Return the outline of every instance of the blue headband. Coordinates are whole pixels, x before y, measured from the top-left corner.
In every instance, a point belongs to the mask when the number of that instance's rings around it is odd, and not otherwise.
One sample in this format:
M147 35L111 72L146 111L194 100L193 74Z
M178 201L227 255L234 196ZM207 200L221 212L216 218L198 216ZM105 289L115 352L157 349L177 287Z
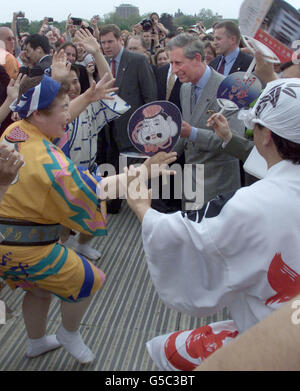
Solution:
M17 112L21 118L28 118L34 111L48 108L56 97L61 86L61 83L60 83L48 76L44 75L41 81L36 87L31 88L22 95L18 103L16 99L10 107L13 112Z

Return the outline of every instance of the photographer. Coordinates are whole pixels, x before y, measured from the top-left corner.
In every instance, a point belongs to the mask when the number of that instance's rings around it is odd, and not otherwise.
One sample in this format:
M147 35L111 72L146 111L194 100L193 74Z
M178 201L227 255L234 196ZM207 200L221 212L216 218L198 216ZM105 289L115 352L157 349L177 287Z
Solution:
M159 22L159 15L155 12L150 15L150 20L152 20L153 24L153 29L158 33L159 39L160 40L164 38L169 32L161 22Z
M73 42L72 41L77 30L77 25L75 25L72 18L71 19L71 14L69 14L67 19L66 26L66 41L71 42Z

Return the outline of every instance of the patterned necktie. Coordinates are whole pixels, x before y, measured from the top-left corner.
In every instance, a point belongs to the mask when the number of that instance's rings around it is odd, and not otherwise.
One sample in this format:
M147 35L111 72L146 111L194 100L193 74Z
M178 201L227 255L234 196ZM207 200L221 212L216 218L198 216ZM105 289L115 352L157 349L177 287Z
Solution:
M116 62L114 58L111 60L111 71L114 79L116 76Z
M226 63L224 55L222 58L221 64L218 70L218 71L220 74L224 74L225 65Z
M196 104L196 91L197 87L196 85L192 85L191 89L190 104L191 113L192 113Z
M168 80L166 94L166 100L169 100L171 93L172 90L174 86L175 82L175 74L173 73L172 72Z

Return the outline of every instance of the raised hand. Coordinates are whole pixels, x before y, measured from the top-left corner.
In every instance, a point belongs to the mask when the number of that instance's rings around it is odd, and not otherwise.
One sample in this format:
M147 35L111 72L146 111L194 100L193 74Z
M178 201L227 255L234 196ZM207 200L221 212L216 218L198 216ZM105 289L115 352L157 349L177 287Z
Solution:
M63 49L58 52L59 53L54 53L52 61L51 76L54 79L60 82L62 82L66 80L69 76L70 72L71 64L67 63L67 57Z
M256 64L254 73L265 83L278 79L278 75L275 72L274 68L274 64L265 60L263 55L258 49L255 53Z
M92 76L95 71L95 66L92 62L90 63L86 66L86 70L90 77L91 76Z
M27 76L23 74L19 74L16 80L12 79L11 78L10 82L7 87L7 96L11 102L12 102L18 98L20 85L21 83Z
M95 55L100 49L99 43L97 42L96 38L92 35L90 31L85 29L79 29L75 34L75 41L76 43L80 43L89 54Z
M229 127L228 123L226 119L222 114L216 113L215 113L208 119L207 124L208 127L212 126L214 130L217 134L223 141L228 142L230 141L232 137L232 133Z

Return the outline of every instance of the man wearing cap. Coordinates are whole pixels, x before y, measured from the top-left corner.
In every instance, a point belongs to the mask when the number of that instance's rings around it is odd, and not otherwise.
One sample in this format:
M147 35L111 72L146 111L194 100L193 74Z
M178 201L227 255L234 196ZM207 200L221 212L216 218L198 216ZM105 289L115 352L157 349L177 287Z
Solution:
M300 225L300 80L296 78L276 80L267 84L266 88L246 117L245 125L254 130L254 142L259 152L267 162L268 170L265 178L251 185L240 189L233 193L217 197L198 212L165 215L151 209L149 200L127 200L142 223L142 237L150 274L159 295L165 304L177 310L199 318L215 313L226 306L230 311L233 320L211 324L195 330L182 331L155 338L147 343L148 351L158 367L165 370L191 370L217 349L267 316L300 293L300 243L299 239Z

